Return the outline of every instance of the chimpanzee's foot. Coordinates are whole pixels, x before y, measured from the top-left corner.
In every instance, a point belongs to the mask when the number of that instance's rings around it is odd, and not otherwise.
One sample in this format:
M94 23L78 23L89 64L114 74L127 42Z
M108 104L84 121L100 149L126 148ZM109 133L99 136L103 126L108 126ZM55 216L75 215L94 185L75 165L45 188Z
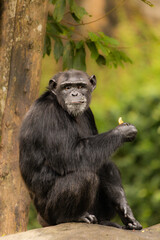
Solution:
M104 220L106 221L100 221L99 224L102 225L114 227L123 229L122 228L124 227L116 223L108 221L109 220Z
M128 222L128 224L125 224L127 225L123 227L123 229L136 230L141 230L142 229L142 225L135 219L133 220L134 219L130 220L133 222Z
M89 214L87 211L86 214L85 212L83 216L82 214L81 218L80 216L77 221L80 222L85 222L91 224L89 223L94 223L92 224L97 223L97 219L96 219L95 215Z
M131 208L126 204L122 206L121 204L121 208L118 211L121 219L122 221L125 225L123 228L125 229L136 230L140 230L142 229L142 225L134 218Z

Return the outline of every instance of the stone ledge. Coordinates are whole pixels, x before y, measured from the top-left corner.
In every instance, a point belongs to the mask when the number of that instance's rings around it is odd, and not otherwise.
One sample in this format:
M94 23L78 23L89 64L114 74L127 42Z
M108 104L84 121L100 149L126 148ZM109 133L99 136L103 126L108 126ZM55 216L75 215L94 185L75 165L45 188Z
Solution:
M9 235L2 237L0 237L0 240L160 240L160 224L155 225L151 227L144 229L140 231L128 230L124 230L111 227L94 224L76 223L66 223L64 224L60 224L60 225L43 228L35 229L20 233Z

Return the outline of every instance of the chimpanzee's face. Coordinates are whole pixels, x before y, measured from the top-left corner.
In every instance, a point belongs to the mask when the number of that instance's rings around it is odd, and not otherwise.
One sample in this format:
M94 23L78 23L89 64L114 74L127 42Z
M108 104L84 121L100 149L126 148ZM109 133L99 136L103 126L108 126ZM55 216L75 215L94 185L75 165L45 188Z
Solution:
M75 70L70 70L60 74L55 82L54 77L50 82L52 85L51 91L57 96L57 99L60 105L71 115L75 116L75 117L81 114L88 108L91 98L91 94L94 89L96 86L96 79L94 75L90 77L85 73L81 71Z

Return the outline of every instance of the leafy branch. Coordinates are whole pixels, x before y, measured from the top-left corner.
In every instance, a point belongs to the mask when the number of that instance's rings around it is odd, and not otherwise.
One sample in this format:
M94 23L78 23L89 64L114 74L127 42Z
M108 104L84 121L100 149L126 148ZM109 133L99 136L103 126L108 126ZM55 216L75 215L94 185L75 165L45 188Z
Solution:
M118 4L110 10L107 12L102 16L94 20L87 22L83 22L82 20L82 22L78 24L77 22L77 24L66 21L64 21L62 22L73 26L75 26L88 25L94 23L103 19L114 11L118 9L121 5L123 5L126 0L124 0Z
M84 16L86 15L89 17L91 17L87 11L76 3L75 0L50 0L50 3L54 5L54 10L52 15L48 15L46 34L44 48L44 54L50 55L52 50L52 41L54 44L53 51L56 62L58 62L61 57L63 61L63 69L68 69L73 68L82 70L86 71L86 50L89 49L92 58L96 61L98 65L105 65L109 67L113 67L122 66L127 62L131 63L130 59L125 53L125 52L120 50L119 44L117 40L106 35L102 32L94 33L90 31L86 37L76 30L77 25L78 26L90 24L100 20L119 8L121 4L123 4L125 0L124 0L101 17L95 20L87 22L82 21ZM68 13L76 23L72 23L65 20L65 17ZM150 5L150 2L147 0L140 0L142 1ZM76 39L75 34L80 37Z

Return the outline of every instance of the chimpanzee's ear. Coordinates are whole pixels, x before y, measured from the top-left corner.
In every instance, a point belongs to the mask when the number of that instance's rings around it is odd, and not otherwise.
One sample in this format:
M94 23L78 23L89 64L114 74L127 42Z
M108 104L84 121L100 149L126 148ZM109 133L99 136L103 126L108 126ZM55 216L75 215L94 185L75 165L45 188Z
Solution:
M55 89L56 89L57 84L55 80L56 79L51 79L49 82L49 90L51 91L56 95Z
M92 92L96 87L96 81L97 83L96 76L94 75L92 75L89 80L90 80L90 82L92 85Z

